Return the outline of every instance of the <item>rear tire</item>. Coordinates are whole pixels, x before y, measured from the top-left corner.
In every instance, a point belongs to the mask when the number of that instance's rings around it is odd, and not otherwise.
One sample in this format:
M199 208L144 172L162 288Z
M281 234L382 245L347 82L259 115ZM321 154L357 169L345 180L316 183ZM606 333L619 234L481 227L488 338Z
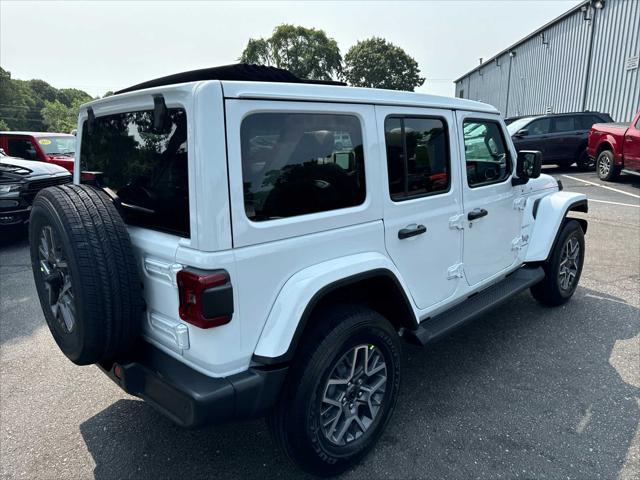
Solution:
M620 168L614 164L614 157L613 153L609 150L603 150L598 156L596 162L596 168L598 176L601 180L606 181L613 181L619 176L620 172Z
M128 349L140 332L143 307L139 274L126 226L108 197L92 187L79 185L46 188L38 193L34 201L30 219L30 253L35 284L47 324L58 346L71 361L79 365L87 365L111 358Z
M584 234L579 223L574 220L569 220L563 226L559 236L549 259L543 266L545 273L545 278L530 289L533 297L541 303L548 306L558 306L567 302L575 292L580 278L583 266L585 249Z
M390 323L376 312L362 307L350 306L333 306L318 313L322 318L306 336L297 353L281 398L269 419L269 424L276 439L291 460L310 473L323 476L335 475L344 471L365 456L380 436L394 409L400 382L400 350L399 337Z

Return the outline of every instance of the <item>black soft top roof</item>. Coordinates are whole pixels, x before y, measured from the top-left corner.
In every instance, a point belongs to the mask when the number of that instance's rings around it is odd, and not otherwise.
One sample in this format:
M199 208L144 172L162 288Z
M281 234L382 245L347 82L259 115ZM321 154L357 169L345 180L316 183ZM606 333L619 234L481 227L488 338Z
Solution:
M141 83L115 92L115 94L119 94L149 88L181 83L206 80L227 80L246 81L292 83L323 84L328 85L347 85L342 82L323 80L316 80L302 79L287 70L269 66L246 64L234 64L230 65L202 69L185 72L167 76Z

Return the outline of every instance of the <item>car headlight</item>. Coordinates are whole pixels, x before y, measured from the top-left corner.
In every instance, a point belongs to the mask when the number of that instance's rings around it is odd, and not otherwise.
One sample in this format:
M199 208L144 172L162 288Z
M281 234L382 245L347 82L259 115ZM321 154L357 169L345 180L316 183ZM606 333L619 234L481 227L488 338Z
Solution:
M22 185L18 184L2 184L4 185L0 185L0 194L4 194L12 192L19 191Z

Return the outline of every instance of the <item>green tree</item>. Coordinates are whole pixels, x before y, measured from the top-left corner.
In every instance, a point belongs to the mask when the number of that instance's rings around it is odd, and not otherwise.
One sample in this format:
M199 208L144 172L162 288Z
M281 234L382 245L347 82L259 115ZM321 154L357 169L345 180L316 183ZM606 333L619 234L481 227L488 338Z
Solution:
M9 130L9 126L8 125L4 120L0 119L0 131L5 131Z
M9 130L15 130L26 129L30 114L29 109L33 106L34 102L28 95L28 88L17 81L12 79L10 72L5 70L0 67L0 119L4 121Z
M45 105L41 111L43 122L49 131L68 133L76 127L79 106L84 102L78 99L69 107L58 100L50 101L45 101Z
M401 48L381 38L375 37L359 42L350 48L344 59L344 71L343 76L349 84L354 86L413 91L417 87L423 85L425 78L419 76L420 71L417 62Z
M271 37L264 39L250 39L240 58L240 62L273 66L289 70L300 78L323 80L330 80L339 76L342 68L342 59L337 43L333 38L329 38L323 30L284 24L275 28Z
M71 88L57 89L42 80L19 80L11 78L11 73L0 67L0 118L9 130L17 130L38 131L47 129L51 130L70 131L66 128L70 122L70 116L74 117L71 123L75 126L76 122L75 118L79 105L92 99L90 95L81 90ZM47 112L49 123L45 124L42 114L43 110ZM66 119L62 124L60 119ZM64 108L55 103L60 103Z

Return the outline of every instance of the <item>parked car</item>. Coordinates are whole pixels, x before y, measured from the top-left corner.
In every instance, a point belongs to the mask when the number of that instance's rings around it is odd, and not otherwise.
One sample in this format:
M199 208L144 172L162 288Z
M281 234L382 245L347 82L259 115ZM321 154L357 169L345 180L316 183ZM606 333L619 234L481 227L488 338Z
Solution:
M27 160L33 160L60 165L73 174L76 139L74 135L61 133L41 132L14 132L6 131L0 133L0 147L10 156Z
M592 112L571 113L526 117L513 122L507 127L517 150L524 149L542 151L543 164L555 164L563 168L568 168L575 162L580 169L587 170L593 167L586 152L588 131L594 123L611 122L611 117L607 114Z
M413 93L306 83L282 69L240 65L189 72L144 83L82 106L79 115L80 166L74 185L46 189L37 196L31 216L30 233L33 274L46 321L59 348L77 365L97 364L122 390L142 398L179 425L192 426L268 414L275 437L290 457L308 472L326 475L342 472L372 449L394 411L401 379L401 339L425 346L527 288L544 305L563 305L575 293L584 263L586 220L570 218L573 211L587 212L586 195L562 191L554 177L540 174L540 152L516 151L496 108L473 101Z
M634 117L630 124L624 123L606 123L593 125L589 132L587 152L590 158L595 160L596 168L599 178L606 181L615 180L621 172L632 174L640 174L640 110Z
M66 169L52 164L33 162L7 156L0 149L0 231L12 227L18 227L23 225L28 221L32 203L35 196L41 189L55 185L60 185L72 182L72 177Z

